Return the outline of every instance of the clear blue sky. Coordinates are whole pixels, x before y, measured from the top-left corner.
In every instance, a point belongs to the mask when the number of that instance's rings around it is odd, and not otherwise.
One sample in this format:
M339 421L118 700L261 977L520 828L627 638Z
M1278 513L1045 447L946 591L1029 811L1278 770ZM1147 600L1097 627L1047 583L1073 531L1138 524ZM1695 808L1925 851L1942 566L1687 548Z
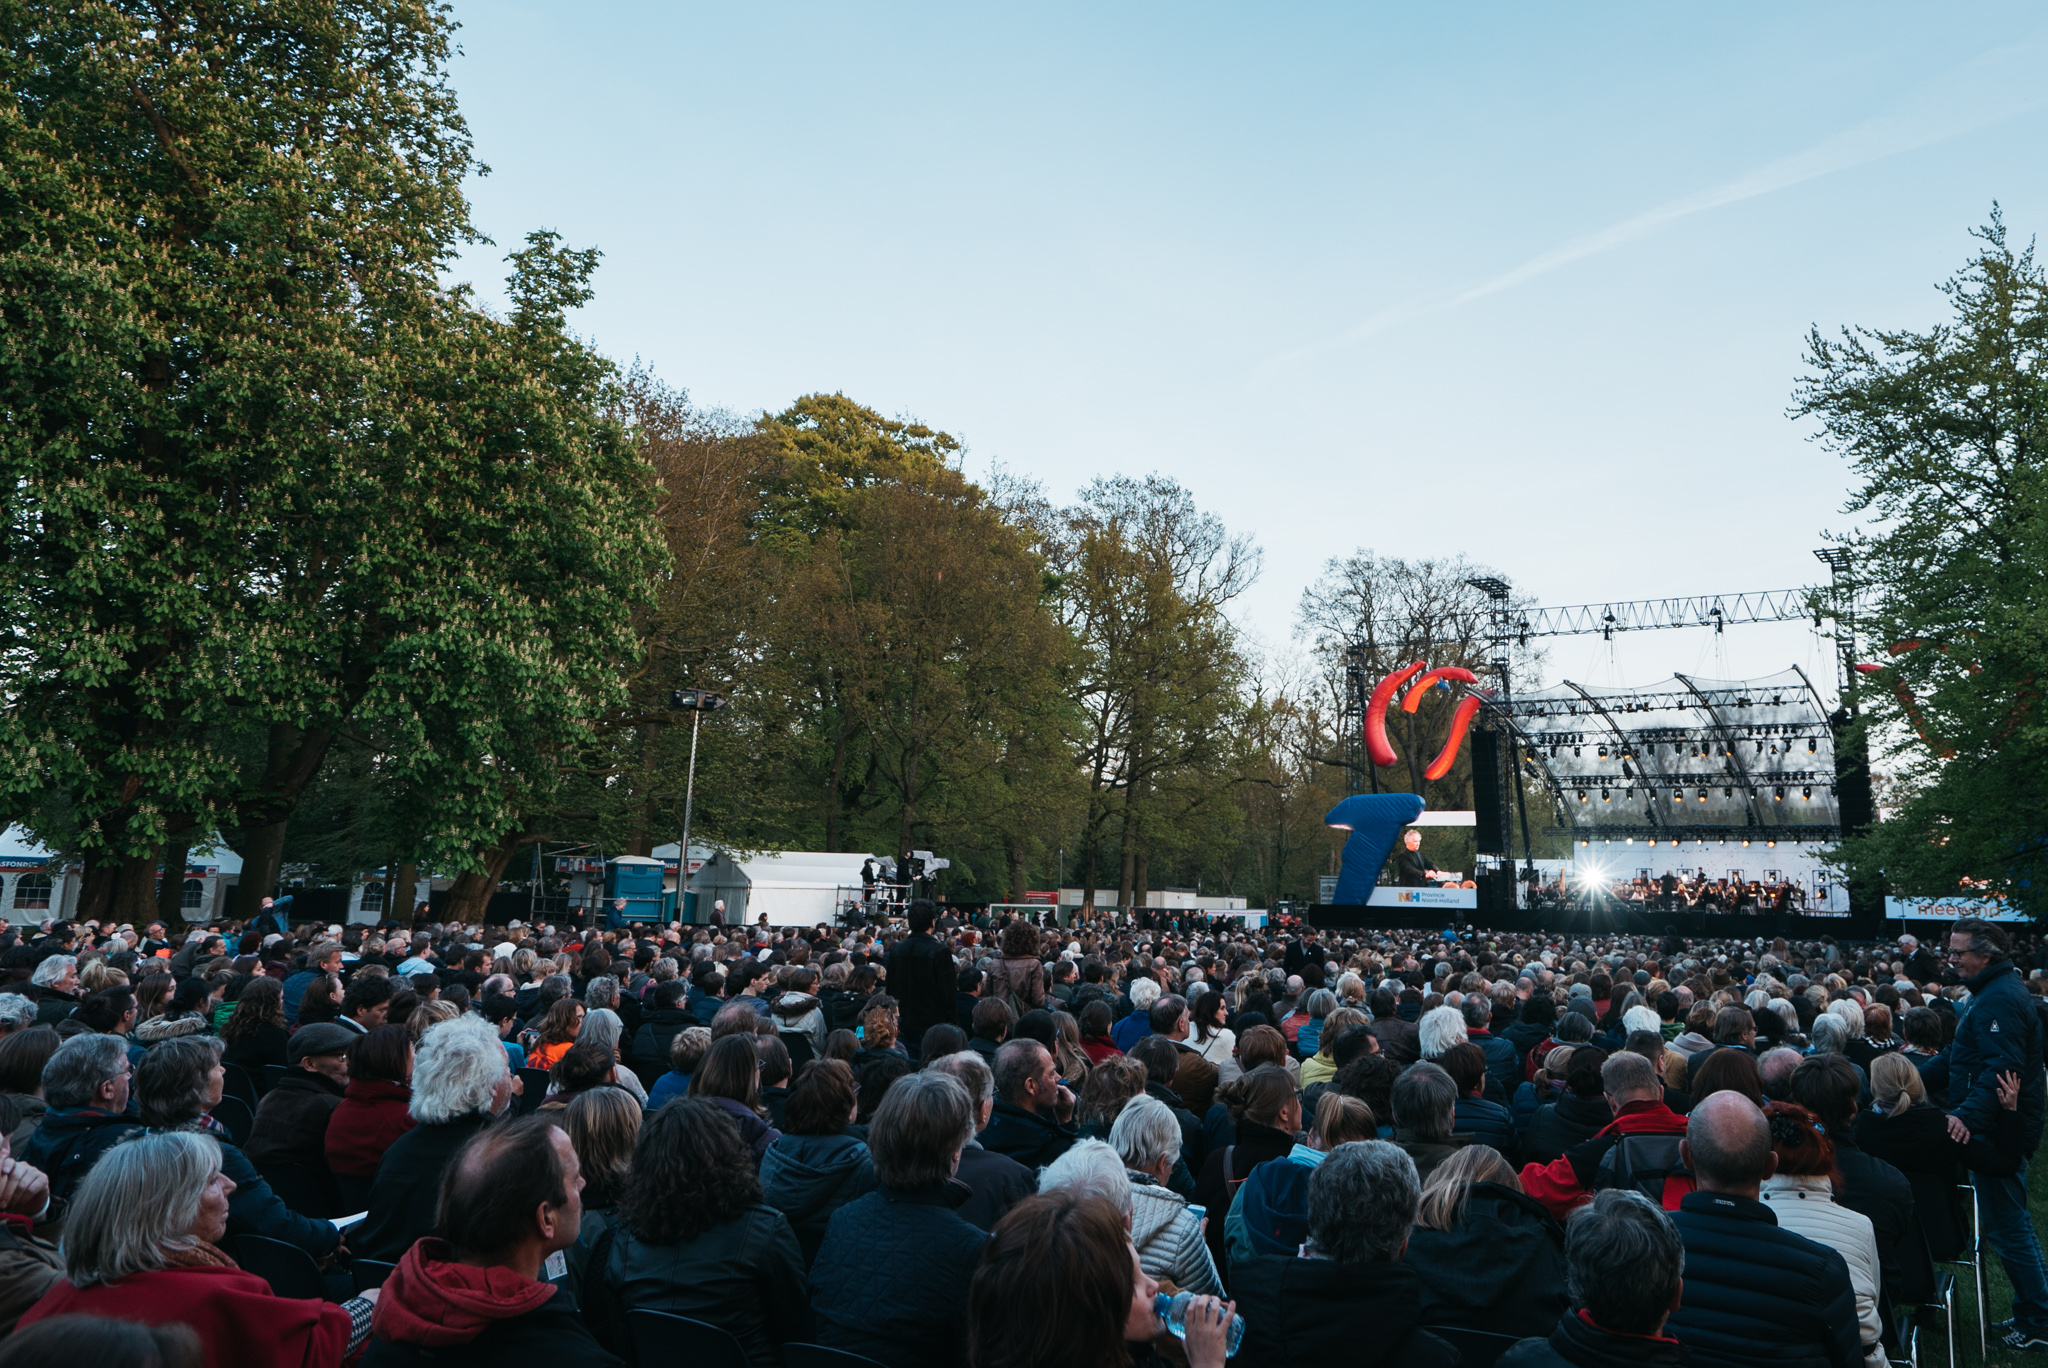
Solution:
M622 362L639 356L702 403L749 413L829 390L948 429L968 442L970 475L1003 461L1065 500L1096 473L1166 471L1266 549L1266 569L1241 618L1268 645L1284 649L1298 595L1326 559L1366 545L1391 555L1471 555L1547 603L1808 584L1821 529L1843 527L1844 470L1785 415L1808 324L1926 325L1941 315L1934 284L1962 262L1994 199L2021 240L2048 226L2048 13L2036 4L1637 6L549 4L462 0L457 87L490 175L472 185L477 224L497 242L461 263L488 300L523 232L545 226L606 254L580 328ZM1763 672L1825 659L1794 629L1757 629L1713 643L1694 633L1645 635L1615 659L1583 639L1552 650L1552 674L1645 681L1676 670Z

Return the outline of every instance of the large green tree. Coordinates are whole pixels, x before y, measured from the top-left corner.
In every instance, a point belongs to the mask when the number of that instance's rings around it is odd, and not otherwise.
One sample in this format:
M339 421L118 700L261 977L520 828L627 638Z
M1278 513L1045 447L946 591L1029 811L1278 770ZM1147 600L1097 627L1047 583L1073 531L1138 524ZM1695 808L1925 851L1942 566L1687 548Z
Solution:
M2048 283L2030 245L2016 249L1995 209L1970 262L1941 286L1951 316L1926 330L1850 328L1832 337L1814 328L1793 414L1819 420L1819 439L1848 462L1856 483L1845 511L1863 515L1867 531L1847 540L1867 663L1883 668L1858 675L1853 697L1885 780L1881 818L1870 831L1845 841L1841 853L1850 875L1910 896L2002 893L2038 916L2048 909L2042 886L2048 825L2048 718L2042 705L2043 671L2048 668L2048 469Z
M1231 535L1219 519L1200 510L1189 492L1167 477L1153 475L1141 480L1121 476L1094 481L1065 515L1055 558L1062 619L1078 646L1065 683L1083 718L1076 760L1087 790L1078 833L1082 902L1092 905L1104 857L1114 855L1120 907L1143 903L1149 890L1153 853L1188 849L1188 824L1228 807L1227 795L1236 778L1232 736L1244 702L1246 661L1226 608L1255 580L1261 555L1247 537Z
M392 773L433 797L425 849L454 864L480 868L533 800L538 750L564 746L616 690L616 662L634 650L626 609L659 552L645 528L650 483L616 421L612 371L566 334L563 312L585 297L595 254L563 252L545 235L515 255L511 316L493 320L439 279L469 227L459 184L475 163L445 75L452 22L427 0L303 0L45 5L0 0L0 472L5 478L0 607L9 635L0 659L0 802L88 860L86 911L145 909L157 859L218 825L239 834L252 891L274 882L289 816L344 730L375 718L390 724Z

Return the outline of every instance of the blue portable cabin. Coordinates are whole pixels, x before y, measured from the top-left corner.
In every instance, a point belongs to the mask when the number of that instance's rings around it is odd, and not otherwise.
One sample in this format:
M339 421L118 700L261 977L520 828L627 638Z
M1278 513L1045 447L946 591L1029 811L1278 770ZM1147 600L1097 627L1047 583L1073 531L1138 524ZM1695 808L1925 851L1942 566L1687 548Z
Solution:
M619 856L608 862L606 873L605 911L608 927L618 930L634 920L650 926L663 924L668 903L664 890L664 862L660 859L641 856ZM627 906L622 915L615 904L623 898Z

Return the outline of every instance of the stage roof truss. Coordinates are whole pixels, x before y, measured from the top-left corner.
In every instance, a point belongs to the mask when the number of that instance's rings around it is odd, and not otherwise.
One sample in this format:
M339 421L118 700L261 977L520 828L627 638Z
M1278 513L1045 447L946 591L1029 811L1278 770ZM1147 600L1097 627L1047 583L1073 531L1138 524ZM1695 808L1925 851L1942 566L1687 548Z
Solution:
M1518 764L1534 761L1580 839L1609 831L1700 832L1794 839L1830 839L1838 826L1832 729L1823 703L1803 673L1796 669L1754 681L1711 681L1676 675L1670 683L1641 689L1605 688L1570 682L1498 705L1497 712L1516 738Z

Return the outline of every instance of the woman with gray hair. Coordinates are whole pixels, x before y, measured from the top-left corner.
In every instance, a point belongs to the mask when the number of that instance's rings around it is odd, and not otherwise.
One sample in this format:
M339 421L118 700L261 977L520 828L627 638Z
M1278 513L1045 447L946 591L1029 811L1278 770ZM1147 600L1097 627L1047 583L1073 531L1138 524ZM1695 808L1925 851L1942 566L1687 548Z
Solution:
M1418 1277L1401 1262L1419 1209L1420 1187L1414 1163L1399 1147L1380 1140L1337 1145L1318 1165L1309 1183L1309 1238L1296 1255L1264 1255L1231 1263L1232 1288L1247 1328L1241 1353L1248 1364L1347 1362L1419 1368L1452 1368L1459 1360L1456 1349L1420 1328L1421 1287ZM1360 1339L1360 1327L1372 1327L1369 1340Z
M84 1179L70 1208L63 1244L65 1274L19 1322L24 1327L55 1316L93 1315L157 1325L183 1323L197 1332L209 1363L260 1368L337 1368L368 1335L374 1292L340 1303L277 1297L262 1279L244 1272L218 1247L228 1228L236 1184L222 1169L223 1150L212 1137L188 1130L149 1134L110 1150Z
M578 1045L594 1043L611 1051L612 1057L621 1064L625 1063L620 1051L620 1041L623 1036L623 1021L609 1006L598 1006L588 1010L578 1036ZM619 1067L613 1080L614 1085L632 1094L644 1109L647 1099L645 1087L629 1067ZM592 984L593 989L600 983L616 985L613 980L601 979Z
M236 1230L271 1238L301 1248L316 1261L327 1259L340 1246L340 1232L330 1220L317 1219L292 1211L264 1180L252 1162L210 1114L221 1100L225 1077L219 1040L213 1037L195 1036L165 1041L146 1053L134 1076L135 1100L141 1123L155 1133L200 1133L216 1139L221 1151L220 1166L234 1187L229 1210Z
M1191 1209L1188 1199L1166 1186L1180 1153L1181 1135L1178 1121L1166 1105L1149 1095L1134 1097L1119 1114L1108 1139L1125 1168L1131 1188L1131 1235L1146 1274L1170 1280L1180 1289L1206 1295L1222 1295L1222 1286L1204 1236L1202 1215Z

